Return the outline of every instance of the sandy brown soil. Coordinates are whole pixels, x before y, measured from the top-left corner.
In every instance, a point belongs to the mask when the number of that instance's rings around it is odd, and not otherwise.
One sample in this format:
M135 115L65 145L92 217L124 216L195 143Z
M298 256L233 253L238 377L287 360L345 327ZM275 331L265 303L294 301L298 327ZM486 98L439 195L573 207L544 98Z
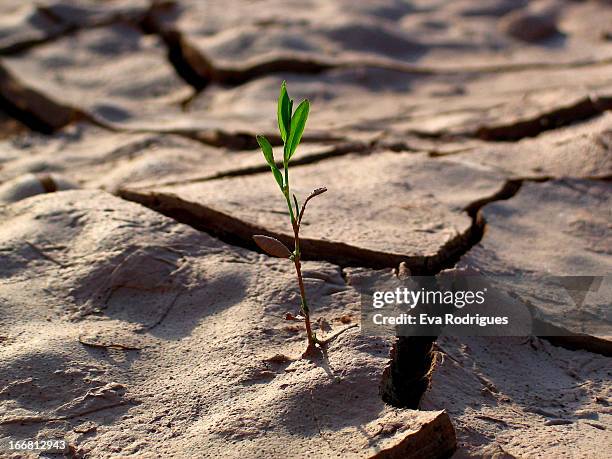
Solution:
M9 440L66 439L69 457L314 457L459 457L610 457L612 423L611 334L608 328L583 330L562 301L536 293L548 275L607 275L612 268L612 6L606 0L442 0L178 1L8 0L0 3L0 457L39 457L39 453L8 450ZM279 145L275 116L278 87L285 80L294 99L310 98L311 116L291 174L299 197L322 185L330 190L310 206L302 231L305 281L320 335L360 321L360 286L414 274L430 275L457 268L522 278L518 297L541 322L581 334L579 338L367 337L354 328L337 339L324 355L300 360L305 342L301 323L283 320L285 312L297 313L299 296L290 262L262 255L252 241L253 234L271 234L290 244L291 233L284 204L257 147L254 134L263 133ZM587 313L610 321L609 295Z

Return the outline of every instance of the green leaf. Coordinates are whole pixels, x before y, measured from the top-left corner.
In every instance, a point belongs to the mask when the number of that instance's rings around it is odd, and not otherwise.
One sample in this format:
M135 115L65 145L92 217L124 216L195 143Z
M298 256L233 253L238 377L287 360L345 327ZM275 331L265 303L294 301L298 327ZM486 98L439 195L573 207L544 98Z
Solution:
M282 140L286 142L290 129L292 109L292 102L289 98L286 88L286 83L284 80L281 86L280 93L278 100L277 115L279 128Z
M260 146L265 158L266 162L270 167L277 183L282 191L283 187L283 178L281 173L277 166L276 166L273 154L273 150L271 145L267 139L261 135L256 136L257 141Z
M279 169L275 165L270 167L273 173L275 179L281 190L283 190L283 177Z
M270 167L274 166L275 164L272 147L269 141L263 135L258 135L256 138L259 145L262 151L266 161Z
M308 116L309 110L309 104L308 100L303 100L297 108L291 120L290 132L289 137L286 143L286 147L284 153L284 161L286 165L295 152L301 140Z

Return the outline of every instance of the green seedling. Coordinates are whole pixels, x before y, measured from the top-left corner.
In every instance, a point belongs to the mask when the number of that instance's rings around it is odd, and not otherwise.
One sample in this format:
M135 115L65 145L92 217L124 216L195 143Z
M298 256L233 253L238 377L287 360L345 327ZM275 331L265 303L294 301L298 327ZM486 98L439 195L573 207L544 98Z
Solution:
M271 143L262 135L257 136L257 141L269 166L288 207L294 242L294 250L290 251L282 242L272 236L256 235L252 237L260 248L270 255L291 260L294 264L301 298L300 315L296 316L288 314L286 319L304 321L308 342L308 346L305 354L312 354L318 347L322 348L341 333L352 327L348 327L324 339L319 339L312 329L309 304L308 304L301 270L300 229L306 208L310 200L326 192L327 188L323 187L315 189L304 201L300 209L297 197L291 191L289 180L289 162L295 153L303 135L310 108L308 100L303 100L293 112L293 103L288 94L285 81L281 86L277 111L278 125L283 145L283 173L276 164Z

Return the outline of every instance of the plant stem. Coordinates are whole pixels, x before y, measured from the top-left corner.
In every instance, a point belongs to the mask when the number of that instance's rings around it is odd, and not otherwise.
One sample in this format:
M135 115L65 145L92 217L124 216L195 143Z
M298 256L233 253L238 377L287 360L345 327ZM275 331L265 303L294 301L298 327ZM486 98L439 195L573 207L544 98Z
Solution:
M312 330L309 313L309 308L307 303L306 294L301 271L301 257L299 239L299 224L295 217L290 197L290 191L288 173L288 169L285 165L285 182L284 193L290 213L291 222L294 233L294 254L293 259L298 280L301 299L301 311L304 317L304 318L308 341L308 349L315 345L316 341Z
M305 319L305 323L307 334L309 347L315 345L315 338L312 331L309 314L309 308L307 304L306 296L305 291L301 270L301 263L298 255L294 260L295 267L298 280L301 298L302 302L301 309Z
M284 193L287 203L289 209L292 226L294 225L295 219L293 209L290 201L289 194L289 188L290 187L286 186Z

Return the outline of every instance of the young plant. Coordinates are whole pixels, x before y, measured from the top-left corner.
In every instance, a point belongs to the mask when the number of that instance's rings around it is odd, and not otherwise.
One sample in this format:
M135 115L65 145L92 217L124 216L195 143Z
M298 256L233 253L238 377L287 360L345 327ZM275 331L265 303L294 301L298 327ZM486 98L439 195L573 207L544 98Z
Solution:
M309 100L303 100L293 112L293 101L289 97L284 81L281 86L277 111L278 125L283 145L283 174L276 164L271 143L262 135L257 136L257 141L285 200L289 211L290 222L293 230L294 250L290 251L282 242L270 236L258 235L252 237L259 247L271 256L290 259L294 263L301 300L301 315L296 317L288 314L287 319L292 320L304 320L308 342L306 354L312 354L318 346L323 347L346 329L340 331L324 340L318 339L312 328L310 317L310 310L306 295L301 268L301 254L299 232L306 207L310 200L326 192L325 187L315 189L305 200L300 208L297 197L291 193L289 178L289 163L301 140L309 113Z

